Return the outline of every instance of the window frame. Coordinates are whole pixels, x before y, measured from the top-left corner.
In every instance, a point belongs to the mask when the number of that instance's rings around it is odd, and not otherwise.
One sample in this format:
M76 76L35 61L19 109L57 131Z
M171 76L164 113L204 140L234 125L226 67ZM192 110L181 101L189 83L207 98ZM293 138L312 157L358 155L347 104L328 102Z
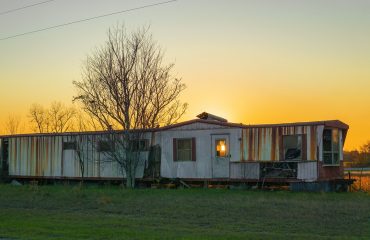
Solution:
M283 160L286 161L303 161L305 160L304 153L305 155L304 146L305 143L304 138L306 137L305 134L291 134L287 135L282 135L282 142ZM300 137L301 139L300 153L300 157L298 160L297 158L293 159L288 159L285 157L286 155L285 147L284 142L284 138L287 137L291 137L293 136Z
M196 161L196 151L195 138L189 137L185 137L187 138L173 138L173 161L176 162L189 162ZM190 150L190 159L179 159L179 151ZM181 150L179 148L179 141L183 141L186 140L190 141L190 148Z
M322 138L322 158L323 166L340 166L340 151L341 153L340 144L340 140L341 142L340 135L340 129L334 128L324 128ZM331 137L330 141L331 145L331 150L329 151L325 151L324 146L324 132L326 131L330 131L331 133ZM335 147L333 139L333 132L336 131L337 131L337 145L335 149ZM325 161L325 154L330 154L331 156L331 161L330 163L326 162ZM337 159L334 158L335 154L337 154Z

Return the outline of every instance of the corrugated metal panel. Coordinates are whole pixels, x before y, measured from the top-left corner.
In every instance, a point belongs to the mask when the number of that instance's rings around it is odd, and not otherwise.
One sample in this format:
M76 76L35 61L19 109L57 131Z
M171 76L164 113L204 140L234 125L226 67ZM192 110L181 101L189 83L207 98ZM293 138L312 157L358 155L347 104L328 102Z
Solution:
M317 160L317 150L319 142L317 136L317 131L319 126L276 126L278 127L255 128L247 128L242 130L242 141L241 145L242 147L241 152L242 160L255 161L274 161L285 160L280 157L285 155L281 153L280 147L282 147L282 136L287 135L291 135L300 134L305 136L306 140L306 144L304 149L307 155L306 158L308 160Z
M317 178L317 161L310 161L308 162L299 162L298 164L297 175L297 179L304 180L316 180Z
M242 162L236 163L231 162L230 165L230 178L233 179L259 179L260 175L260 163L252 162Z
M111 161L105 153L96 151L95 143L104 135L95 135L76 135L70 136L66 135L52 136L30 136L9 138L9 175L48 177L81 177L80 162L76 150L63 150L63 142L69 142L76 141L80 148L84 161L84 177L123 177L117 162ZM136 172L136 177L142 177L148 154L148 152L142 152L139 156L143 164L139 166Z
M61 160L62 142L63 141L61 136L57 136L53 137L27 137L9 138L9 175L35 176L61 176L62 170Z

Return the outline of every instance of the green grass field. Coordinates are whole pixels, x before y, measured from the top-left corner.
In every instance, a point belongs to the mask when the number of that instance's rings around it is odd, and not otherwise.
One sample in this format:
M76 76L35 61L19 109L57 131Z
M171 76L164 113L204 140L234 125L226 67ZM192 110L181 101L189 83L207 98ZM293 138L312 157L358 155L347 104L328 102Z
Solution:
M124 190L117 186L88 186L82 189L76 186L38 186L40 187L0 185L0 239L289 239L370 239L370 195L366 193L296 193L280 191L270 192L261 191L194 189L160 190L154 189L132 190Z

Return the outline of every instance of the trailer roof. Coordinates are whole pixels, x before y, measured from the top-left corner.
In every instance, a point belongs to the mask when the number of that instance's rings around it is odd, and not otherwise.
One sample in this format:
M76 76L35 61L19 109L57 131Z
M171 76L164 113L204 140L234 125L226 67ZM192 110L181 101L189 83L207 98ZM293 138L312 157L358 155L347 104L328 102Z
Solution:
M305 126L322 125L328 127L333 127L341 129L348 129L349 127L348 125L339 120L327 120L321 121L299 122L288 123L270 124L248 124L250 125L239 123L234 123L218 121L214 120L194 119L192 120L186 121L159 128L159 130L165 130L178 127L195 123L202 123L218 125L228 127L250 128L261 128L291 126Z
M217 125L226 127L237 128L267 128L272 127L307 126L322 125L326 127L332 127L346 130L350 129L348 125L339 120L312 121L308 122L278 123L280 124L256 124L250 125L239 123L235 123L213 120L198 119L190 120L174 124L157 128L145 129L146 132L154 132L163 131L183 126L195 123L201 123ZM30 133L26 134L4 135L0 136L0 138L16 137L39 136L58 136L79 135L106 134L108 131L87 131L83 132L75 132L53 133ZM124 132L123 130L114 130L113 132L117 133Z

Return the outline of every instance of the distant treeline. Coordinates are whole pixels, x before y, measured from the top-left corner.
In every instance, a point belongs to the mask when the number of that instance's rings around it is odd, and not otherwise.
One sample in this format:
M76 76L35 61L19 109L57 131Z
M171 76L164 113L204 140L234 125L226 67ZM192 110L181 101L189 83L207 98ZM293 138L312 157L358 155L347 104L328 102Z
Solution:
M367 143L363 145L358 149L350 151L344 151L344 161L345 167L370 167L370 141L367 142Z

